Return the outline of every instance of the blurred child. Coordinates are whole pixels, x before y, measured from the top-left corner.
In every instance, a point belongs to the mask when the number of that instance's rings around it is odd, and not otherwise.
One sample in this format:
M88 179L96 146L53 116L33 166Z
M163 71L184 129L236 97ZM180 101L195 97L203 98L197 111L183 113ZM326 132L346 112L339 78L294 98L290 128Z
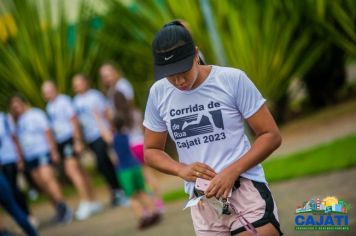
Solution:
M139 221L138 225L138 229L146 229L146 228L156 224L161 220L161 216L155 207L153 201L145 191L145 183L141 167L139 162L132 154L129 144L128 130L125 124L125 120L121 115L117 115L113 118L112 125L114 130L114 134L107 131L104 126L101 126L102 136L106 142L112 145L117 155L118 161L116 167L118 179L121 183L126 196L130 198L130 204L136 217Z
M126 126L129 130L129 140L130 148L134 156L139 162L141 164L144 177L150 191L150 195L152 194L156 206L161 213L165 212L164 211L164 206L163 201L161 197L158 184L151 167L147 166L144 161L144 154L143 150L144 148L143 144L144 142L143 127L142 123L143 123L142 113L129 102L124 94L120 92L116 91L113 97L113 104L115 109L115 113L119 114L124 118Z

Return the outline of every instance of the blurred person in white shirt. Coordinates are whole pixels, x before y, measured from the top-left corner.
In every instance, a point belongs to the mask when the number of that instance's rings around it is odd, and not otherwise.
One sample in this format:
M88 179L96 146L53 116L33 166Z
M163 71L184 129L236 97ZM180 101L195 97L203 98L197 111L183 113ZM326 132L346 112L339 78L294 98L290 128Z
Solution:
M56 209L57 213L55 219L58 223L62 223L66 224L72 222L72 213L70 209L64 201L62 192L58 182L55 177L52 162L57 163L59 159L56 144L45 113L40 109L30 107L26 99L20 95L16 95L10 98L10 111L16 122L16 134L19 140L25 161L25 166L31 174L36 183L47 195Z
M102 207L100 203L94 201L94 197L93 190L89 182L89 177L87 173L81 165L78 158L80 153L83 151L83 146L79 122L76 116L71 98L68 96L63 94L59 94L56 85L51 81L45 81L42 86L42 92L43 96L47 102L46 109L55 138L60 156L61 161L64 165L65 173L73 183L79 194L80 199L80 203L75 215L76 219L83 220L100 211Z

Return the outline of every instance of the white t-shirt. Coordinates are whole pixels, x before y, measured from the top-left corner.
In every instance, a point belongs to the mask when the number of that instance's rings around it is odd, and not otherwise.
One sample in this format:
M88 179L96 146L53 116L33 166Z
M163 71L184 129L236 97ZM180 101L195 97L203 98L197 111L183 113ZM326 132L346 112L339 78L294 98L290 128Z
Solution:
M91 89L83 94L77 94L74 98L74 107L82 127L84 138L86 142L90 143L101 137L99 127L97 121L95 117L95 112L99 116L104 125L109 126L105 118L105 111L108 107L108 102L105 98L104 95L97 90Z
M10 116L5 114L5 113L0 112L0 135L1 139L0 150L0 164L7 164L16 162L17 160L18 155L16 151L15 145L12 139L12 137L15 133L15 129L13 121Z
M244 131L244 120L250 117L257 112L266 101L254 85L241 70L226 67L212 66L212 70L204 82L198 87L189 91L182 91L176 88L166 79L162 79L156 82L151 88L146 108L145 115L144 126L152 131L159 132L168 131L171 137L175 142L179 157L180 162L187 164L198 162L206 163L218 173L238 159L250 149L250 143ZM259 164L245 172L241 176L253 180L261 182L266 182L262 166ZM191 195L194 186L193 182L185 182L185 191Z
M72 128L71 120L75 115L73 104L70 97L66 95L60 94L52 101L48 102L46 109L54 133L57 143L61 143L67 140L73 136L73 126Z
M18 137L26 160L31 160L36 157L49 153L49 147L46 135L46 131L50 129L49 123L45 113L41 110L37 108L30 108L23 114L19 117L16 127L16 132Z
M128 101L129 100L133 100L134 98L134 91L130 82L125 78L120 78L116 83L115 87L116 91L118 91L122 93Z

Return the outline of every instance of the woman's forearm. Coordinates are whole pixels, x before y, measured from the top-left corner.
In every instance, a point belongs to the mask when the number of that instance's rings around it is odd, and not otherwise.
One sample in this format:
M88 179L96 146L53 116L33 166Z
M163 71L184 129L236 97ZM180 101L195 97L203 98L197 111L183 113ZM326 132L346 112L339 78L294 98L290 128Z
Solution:
M151 167L167 174L178 176L179 170L185 165L183 164L178 162L171 158L167 153L162 150L151 148L145 150L145 163Z
M249 151L244 154L241 158L236 161L228 167L236 171L239 175L245 172L249 169L264 161L270 154L280 146L282 140L279 132L267 132L262 134L256 138Z

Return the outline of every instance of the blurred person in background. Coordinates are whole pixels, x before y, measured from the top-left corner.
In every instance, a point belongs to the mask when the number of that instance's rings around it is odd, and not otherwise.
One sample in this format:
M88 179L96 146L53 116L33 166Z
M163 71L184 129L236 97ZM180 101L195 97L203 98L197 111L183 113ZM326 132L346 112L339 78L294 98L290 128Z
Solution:
M100 130L103 138L108 144L113 146L118 159L116 168L117 172L117 177L122 184L123 189L127 197L129 197L131 206L134 213L139 222L138 225L138 229L144 229L158 223L161 219L161 214L155 207L154 202L146 192L145 189L145 183L140 163L132 154L129 144L129 130L127 122L130 122L125 117L118 114L115 114L112 121L112 128L108 129L101 123L99 123Z
M122 77L122 75L120 71L116 65L112 62L107 62L102 65L99 70L99 74L100 76L101 82L104 88L104 92L111 102L113 101L113 97L116 91L121 92L125 97L129 103L133 105L134 99L134 92L133 88L131 84L126 78Z
M50 199L56 210L56 217L53 219L59 223L67 224L72 221L72 212L64 201L61 189L55 177L55 174L52 165L52 161L57 164L59 161L59 157L55 141L45 113L40 109L30 107L26 99L20 95L15 95L10 98L10 111L15 121L16 136L18 137L25 160L25 166L30 172L36 183Z
M97 168L99 172L105 179L110 189L112 196L112 206L125 205L127 204L127 200L116 177L114 165L110 159L108 152L108 146L103 139L101 135L96 117L97 114L101 122L104 123L108 129L109 125L108 121L109 113L108 103L102 93L97 90L90 88L89 82L85 75L81 74L78 74L73 77L72 83L74 91L76 94L73 100L75 110L82 129L85 142L86 142L95 155Z
M157 180L153 172L152 168L146 165L144 161L144 155L143 148L144 150L143 142L144 144L143 128L142 121L143 123L142 113L137 109L130 105L123 93L119 92L115 92L113 98L115 113L116 114L123 117L125 120L127 133L129 137L130 149L132 153L142 166L143 173L149 189L152 191L152 197L154 198L155 204L158 209L162 214L164 211L164 205L161 197L159 188Z
M22 229L26 234L27 235L32 236L36 236L38 235L35 229L31 223L30 222L27 215L26 214L17 203L15 200L15 196L13 194L12 189L6 178L4 176L1 170L0 171L0 206L7 211L10 215ZM9 233L5 228L5 227L2 222L2 218L0 214L0 236L9 236L13 235ZM1 139L0 137L0 141L1 143Z
M64 167L65 173L69 178L79 193L80 201L78 208L75 213L76 220L85 220L93 214L98 213L102 207L100 203L94 201L94 196L92 186L90 186L89 177L87 173L81 165L77 156L83 151L84 146L82 141L80 127L78 120L75 114L74 108L70 97L66 95L58 93L56 86L52 81L45 81L42 86L42 92L43 96L47 102L46 109L52 129L54 133L57 144L59 155L60 153L61 162L64 162Z
M29 218L32 223L36 226L38 225L37 221L32 215L30 211L26 197L19 187L17 179L18 177L18 172L24 170L24 158L20 149L18 141L15 135L15 126L13 120L10 115L2 112L0 112L0 125L3 131L2 143L0 147L0 166L2 172L4 176L8 182L16 201L20 207L26 214Z
M118 113L132 120L129 124L129 137L130 147L135 156L143 166L144 175L149 187L152 191L156 206L163 212L164 210L164 205L160 195L158 184L156 178L153 173L151 168L145 165L143 155L143 128L142 121L143 123L142 113L134 104L134 91L132 86L128 80L123 77L117 65L112 62L106 62L99 68L99 73L104 90L113 108L111 117Z

